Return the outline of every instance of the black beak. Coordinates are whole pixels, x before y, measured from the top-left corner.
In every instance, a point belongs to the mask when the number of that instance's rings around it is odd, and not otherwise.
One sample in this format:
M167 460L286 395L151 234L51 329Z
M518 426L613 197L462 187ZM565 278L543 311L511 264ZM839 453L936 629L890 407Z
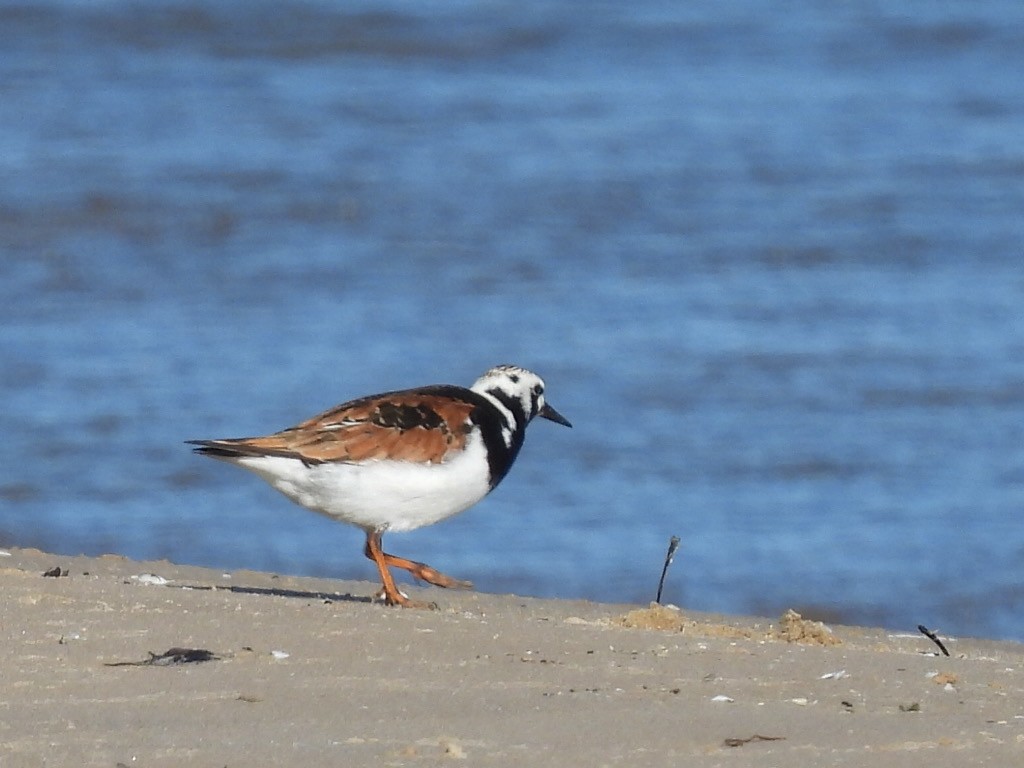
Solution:
M572 424L564 417L548 404L545 404L538 413L539 416L554 422L571 428Z

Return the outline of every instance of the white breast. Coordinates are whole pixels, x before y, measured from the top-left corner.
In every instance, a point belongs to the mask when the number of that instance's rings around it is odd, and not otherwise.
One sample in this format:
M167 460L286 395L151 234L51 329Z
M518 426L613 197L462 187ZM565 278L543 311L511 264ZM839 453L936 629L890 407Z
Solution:
M489 492L489 471L482 439L478 432L469 436L464 450L448 460L437 464L397 461L374 461L358 464L336 462L307 466L299 460L279 457L239 457L235 462L259 475L272 486L296 503L340 521L368 529L406 531L434 523L465 510L482 499Z

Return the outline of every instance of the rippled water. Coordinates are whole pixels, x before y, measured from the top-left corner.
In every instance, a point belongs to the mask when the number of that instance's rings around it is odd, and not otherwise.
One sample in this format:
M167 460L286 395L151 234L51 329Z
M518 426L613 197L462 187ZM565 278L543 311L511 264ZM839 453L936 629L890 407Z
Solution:
M849 621L1024 639L1024 253L1024 79L1024 10L1016 0L954 5L910 0L842 3L578 3L538 3L204 3L32 2L0 8L0 494L0 542L64 552L111 552L210 565L374 578L358 532L295 508L249 474L192 456L182 439L274 431L339 401L373 391L438 382L467 384L492 363L517 362L545 375L551 402L575 423L572 431L535 423L516 468L494 495L461 518L388 540L388 546L492 591L636 601L652 599L669 536L682 537L665 598L696 609L777 613L790 606Z

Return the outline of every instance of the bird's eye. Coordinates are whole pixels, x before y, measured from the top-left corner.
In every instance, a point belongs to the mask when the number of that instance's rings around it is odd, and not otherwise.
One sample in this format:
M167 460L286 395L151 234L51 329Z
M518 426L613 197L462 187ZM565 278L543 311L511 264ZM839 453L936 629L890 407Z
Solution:
M535 396L539 396L543 392L543 388L541 385L537 384L532 388L532 392Z

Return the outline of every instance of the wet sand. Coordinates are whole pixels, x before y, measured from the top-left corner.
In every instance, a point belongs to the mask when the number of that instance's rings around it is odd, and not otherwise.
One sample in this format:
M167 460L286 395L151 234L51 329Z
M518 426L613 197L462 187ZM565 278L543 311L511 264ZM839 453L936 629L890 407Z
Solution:
M767 766L771 765L914 766L1016 765L1024 751L1024 645L942 636L950 657L912 627L903 632L851 627L826 627L789 618L725 617L666 609L410 588L413 597L437 602L437 610L395 610L369 601L377 584L214 570L109 556L86 559L11 548L0 554L0 649L0 766L213 766L425 765L538 766Z

